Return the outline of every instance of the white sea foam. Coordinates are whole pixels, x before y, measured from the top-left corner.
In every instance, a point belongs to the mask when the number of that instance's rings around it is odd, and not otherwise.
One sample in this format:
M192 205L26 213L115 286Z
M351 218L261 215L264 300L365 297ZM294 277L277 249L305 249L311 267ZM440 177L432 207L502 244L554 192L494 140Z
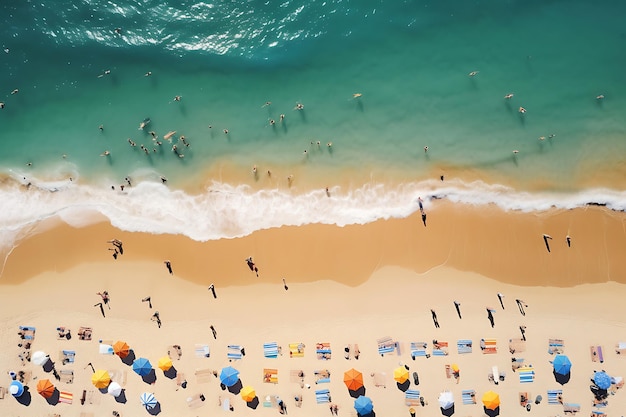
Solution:
M502 185L479 182L466 183L459 181L425 181L392 186L385 184L368 184L352 190L332 188L328 197L323 189L300 193L284 189L254 190L245 185L234 186L230 184L215 182L202 194L192 195L180 190L174 190L158 182L144 181L122 191L94 185L87 185L72 181L45 182L31 179L31 186L27 188L16 180L0 187L0 209L3 214L0 220L1 246L9 248L20 231L46 219L56 217L75 227L84 226L104 216L116 227L122 230L160 234L182 234L199 241L245 236L257 230L289 225L294 226L316 223L337 225L364 224L382 219L407 217L419 210L418 198L422 197L426 211L436 209L435 199L444 199L456 203L479 205L493 204L505 210L540 211L556 208L569 209L590 204L604 205L613 210L626 211L626 192L606 189L590 189L572 193L546 192L531 193L519 191Z

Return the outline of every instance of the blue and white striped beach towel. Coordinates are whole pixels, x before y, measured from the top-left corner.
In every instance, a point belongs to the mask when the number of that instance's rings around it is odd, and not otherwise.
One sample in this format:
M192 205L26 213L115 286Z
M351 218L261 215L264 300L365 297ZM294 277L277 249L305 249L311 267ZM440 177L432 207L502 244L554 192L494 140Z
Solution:
M269 343L264 343L263 347L264 351L264 357L269 358L277 358L279 354L278 343L276 342L267 342Z

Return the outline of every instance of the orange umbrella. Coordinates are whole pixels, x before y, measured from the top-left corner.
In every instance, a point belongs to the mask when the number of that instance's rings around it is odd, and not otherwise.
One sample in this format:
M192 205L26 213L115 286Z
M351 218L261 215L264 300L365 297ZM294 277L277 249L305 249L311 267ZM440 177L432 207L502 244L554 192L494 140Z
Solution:
M243 400L248 403L253 401L256 397L255 389L250 386L247 386L242 388L240 393Z
M482 401L485 407L486 408L490 410L495 410L500 404L500 399L498 394L492 391L488 391L482 396Z
M130 348L126 342L121 341L117 341L113 346L114 353L118 355L122 359L128 356L130 351Z
M91 380L94 386L99 389L108 387L108 386L111 381L111 379L109 373L105 370L96 370L92 375L92 376Z
M49 379L43 379L38 381L37 386L37 392L45 398L49 398L53 395L55 390L55 386L51 383Z
M362 373L352 368L344 373L344 382L348 389L352 391L355 391L359 389L364 386Z
M168 356L163 356L165 357L161 357L158 361L158 366L161 370L166 371L167 371L172 368L173 364L171 358Z
M409 376L409 371L403 366L399 366L401 367L396 368L393 373L394 375L394 380L395 380L401 384L402 384L408 380Z

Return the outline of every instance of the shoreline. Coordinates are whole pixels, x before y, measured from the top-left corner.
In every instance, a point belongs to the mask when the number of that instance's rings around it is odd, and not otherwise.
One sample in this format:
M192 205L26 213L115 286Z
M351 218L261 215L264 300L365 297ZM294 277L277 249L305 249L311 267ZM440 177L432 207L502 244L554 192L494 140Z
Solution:
M160 235L120 231L104 221L77 229L57 220L49 220L39 225L11 251L0 277L0 284L15 285L48 270L64 271L82 263L103 262L151 261L161 265L164 276L168 274L162 263L169 258L177 277L202 285L231 286L247 285L251 273L244 260L251 255L258 266L262 281L280 282L284 276L288 282L311 282L321 280L332 280L354 287L364 282L382 266L397 266L421 273L440 266L475 272L501 282L527 286L546 286L565 287L611 281L626 283L626 260L621 254L620 248L626 247L626 213L595 206L568 210L554 210L538 213L506 212L492 206L470 206L438 200L433 202L427 214L427 228L423 225L418 213L403 219L380 220L363 225L338 226L318 224L260 230L242 238L198 242L181 235ZM115 238L124 241L125 254L114 261L107 241ZM544 233L552 236L550 254L546 249L542 237ZM565 235L572 236L571 248L565 242Z

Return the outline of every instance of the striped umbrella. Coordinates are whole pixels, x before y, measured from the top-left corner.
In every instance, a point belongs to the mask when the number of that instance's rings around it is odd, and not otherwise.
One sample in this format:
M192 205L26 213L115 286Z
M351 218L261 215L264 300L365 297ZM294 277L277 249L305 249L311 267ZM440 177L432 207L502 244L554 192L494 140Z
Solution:
M153 393L144 392L140 397L141 402L143 406L144 406L148 409L152 409L157 405L157 401Z

